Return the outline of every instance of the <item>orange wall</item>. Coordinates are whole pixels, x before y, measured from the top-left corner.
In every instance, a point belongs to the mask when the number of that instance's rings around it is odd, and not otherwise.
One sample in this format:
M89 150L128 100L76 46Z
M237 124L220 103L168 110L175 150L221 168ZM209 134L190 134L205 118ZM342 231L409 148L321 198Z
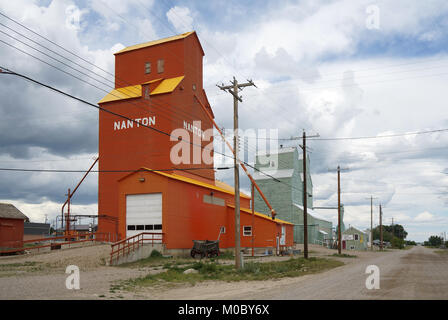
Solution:
M203 195L209 195L212 190L215 197L226 199L228 203L233 202L234 195L175 180L150 172L137 172L120 181L119 192L119 229L123 238L126 232L125 222L126 218L126 194L133 194L156 193L162 192L162 204L163 208L162 221L162 230L165 234L165 240L168 249L191 248L193 244L192 240L216 240L221 226L226 226L226 233L220 236L220 248L234 247L234 209L227 206L214 205L203 202ZM275 247L275 238L277 234L277 224L273 221L255 216L255 247ZM241 211L241 246L246 247L252 247L251 237L243 237L243 225L252 225L252 214ZM249 208L250 199L241 198L241 207ZM287 245L292 246L292 228L288 228L291 234L287 236ZM140 177L145 177L145 182L138 181Z
M191 123L195 120L201 121L201 127L204 131L213 125L195 99L194 94L198 95L202 102L207 105L207 100L202 89L202 65L203 53L195 34L186 38L116 55L116 86L134 85L158 78L170 78L185 75L184 79L172 93L151 96L149 100L138 98L102 103L101 107L132 119L155 116L155 129L171 134L172 130L184 127L184 120ZM192 176L203 181L213 182L215 178L212 164L184 164L174 165L170 159L170 151L172 146L179 142L170 141L169 136L141 126L122 130L114 130L114 121L124 121L124 119L100 110L99 117L99 171L105 171L124 170L129 172L99 172L98 201L98 211L100 215L118 216L118 180L126 175L131 171L144 167L155 169L203 167L205 170L194 170L186 172L176 171L176 173ZM99 232L116 232L116 226L113 220L99 219ZM165 59L165 73L157 74L157 61L160 57ZM152 71L148 76L144 72L144 63L149 60L152 64ZM202 141L201 145L205 147L212 143L212 141ZM188 143L191 159L194 147ZM191 142L193 142L193 134L189 133ZM193 84L197 86L193 91Z
M20 219L10 219L0 218L0 248L18 248L22 247L22 243L24 231L24 220Z

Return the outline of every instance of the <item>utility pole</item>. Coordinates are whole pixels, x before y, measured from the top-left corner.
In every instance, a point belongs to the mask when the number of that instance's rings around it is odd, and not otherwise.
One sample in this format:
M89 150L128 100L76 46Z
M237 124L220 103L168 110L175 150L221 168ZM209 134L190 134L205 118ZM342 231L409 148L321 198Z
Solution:
M67 218L66 225L66 235L69 236L70 234L70 209L71 195L71 191L69 187L67 197L68 195L67 202L67 213L66 220Z
M370 235L371 239L370 237L370 243L371 251L373 251L373 196L371 196L371 222Z
M308 237L307 210L307 200L308 196L307 189L307 169L306 164L307 160L306 147L306 139L312 137L319 137L319 135L318 134L313 136L306 136L306 133L304 129L302 137L302 145L301 147L303 151L303 209L304 237L304 258L308 260Z
M379 214L380 230L380 250L383 250L383 238L382 221L382 207L380 203L379 210Z
M338 175L338 253L341 254L341 207L340 182L340 166L337 167Z
M254 257L254 212L255 214L254 206L254 202L255 190L254 185L255 184L251 183L251 202L252 220L252 238L251 236L252 244L252 257Z
M348 170L348 168L341 169L339 165L338 165L337 169L338 185L338 232L338 254L341 254L341 245L342 247L341 238L341 214L341 195L340 178L340 174L341 170Z
M307 182L306 161L306 134L304 130L303 132L303 185L303 204L304 210L303 214L304 230L304 258L308 260L308 238L307 217Z
M250 80L246 83L239 84L237 80L233 77L232 85L226 86L218 86L222 91L227 91L233 95L234 99L234 150L235 154L234 161L234 173L235 195L235 265L236 269L241 269L241 249L240 226L240 193L239 170L239 163L238 156L239 152L238 121L238 101L242 102L241 96L239 96L239 92L245 87L252 86L256 87L252 80Z
M374 198L372 194L370 198L371 206L371 220L370 237L370 247L373 252L373 199L377 199L379 198Z

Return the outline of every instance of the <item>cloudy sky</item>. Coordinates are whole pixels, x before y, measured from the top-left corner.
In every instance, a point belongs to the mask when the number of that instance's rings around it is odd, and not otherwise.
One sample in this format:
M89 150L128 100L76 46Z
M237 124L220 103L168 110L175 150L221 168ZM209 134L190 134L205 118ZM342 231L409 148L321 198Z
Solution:
M384 223L390 224L392 218L409 230L408 238L419 241L448 230L448 188L447 163L448 131L402 135L448 128L446 93L448 74L448 1L417 1L405 0L383 1L233 1L61 0L18 0L0 2L0 12L65 48L67 52L0 15L0 65L25 74L92 102L98 102L112 86L114 67L113 53L126 46L189 31L196 30L204 48L204 84L218 123L225 128L232 128L231 96L217 88L216 84L227 83L234 76L241 81L253 79L258 88L246 88L242 93L244 101L240 106L240 126L244 129L277 129L280 139L301 135L304 128L308 134L319 134L321 139L307 142L311 149L311 168L316 206L333 206L337 204L337 175L329 170L339 166L350 169L342 173L342 200L346 209L345 223L362 228L370 227L370 195L375 196L375 224L378 219L378 203L384 204ZM97 154L98 132L98 111L16 77L0 75L0 168L87 169ZM12 202L34 221L52 220L59 213L68 188L76 185L82 173L39 173L2 171L0 175L0 202ZM97 211L97 174L91 174L73 199L75 213L94 215ZM46 52L42 45L71 59L52 60L19 41ZM230 171L217 173L219 178L232 184L232 175ZM320 213L336 223L336 211L326 210ZM379 137L370 139L325 140L348 137ZM298 140L282 142L290 146L297 146ZM248 191L248 180L243 178L242 186ZM60 71L42 62L53 63ZM249 146L249 153L255 152L255 146Z

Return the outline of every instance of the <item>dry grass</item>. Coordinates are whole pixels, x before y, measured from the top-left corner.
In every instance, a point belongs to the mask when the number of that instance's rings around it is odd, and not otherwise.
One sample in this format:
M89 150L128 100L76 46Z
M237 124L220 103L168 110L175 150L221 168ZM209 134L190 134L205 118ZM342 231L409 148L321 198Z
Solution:
M109 292L113 293L117 290L131 290L137 287L144 287L158 285L168 285L178 283L189 283L193 285L198 282L213 280L225 281L229 282L236 281L259 281L273 279L278 279L288 277L296 277L308 274L316 273L343 265L343 262L330 259L312 257L308 259L298 258L281 261L266 262L262 263L258 262L247 262L243 269L236 270L233 265L228 265L218 264L214 262L198 262L182 265L173 265L167 266L166 272L155 274L149 274L143 277L123 281L112 286ZM184 271L192 268L197 270L197 273L184 274Z

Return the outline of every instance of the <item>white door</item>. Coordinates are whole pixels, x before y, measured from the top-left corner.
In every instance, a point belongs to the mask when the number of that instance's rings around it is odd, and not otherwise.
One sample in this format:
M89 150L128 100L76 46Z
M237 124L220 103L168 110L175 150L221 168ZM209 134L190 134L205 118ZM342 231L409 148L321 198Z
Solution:
M283 225L282 224L281 232L280 245L284 246L286 242L286 227Z
M162 193L154 193L152 194L144 194L126 195L126 236L127 238L143 232L160 233L162 232Z

